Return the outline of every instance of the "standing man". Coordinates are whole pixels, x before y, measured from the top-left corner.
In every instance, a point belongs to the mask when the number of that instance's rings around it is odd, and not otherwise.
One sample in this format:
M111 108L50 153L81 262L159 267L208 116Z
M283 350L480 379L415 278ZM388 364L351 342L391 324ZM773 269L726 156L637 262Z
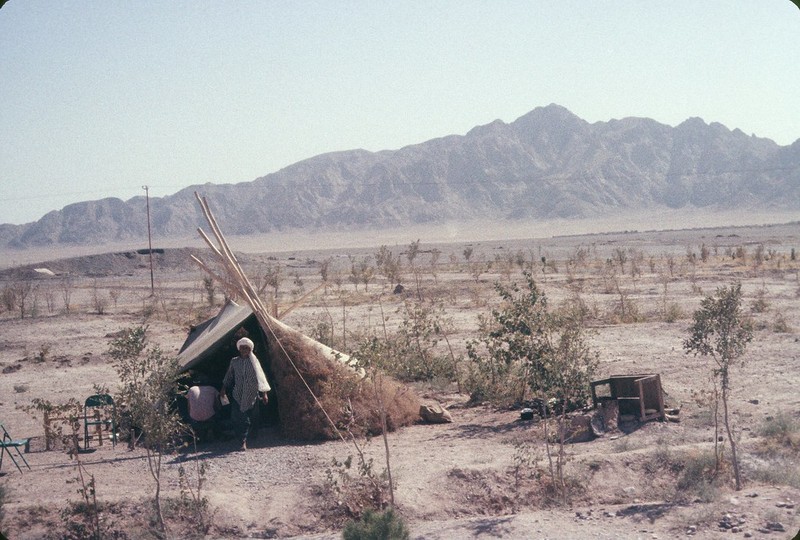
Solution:
M245 452L247 438L251 424L257 419L257 400L261 400L265 405L268 401L267 392L271 389L258 359L253 353L254 344L249 338L242 338L236 343L240 355L232 359L223 381L220 397L224 398L227 394L231 402L231 418L237 435L241 443L240 450Z

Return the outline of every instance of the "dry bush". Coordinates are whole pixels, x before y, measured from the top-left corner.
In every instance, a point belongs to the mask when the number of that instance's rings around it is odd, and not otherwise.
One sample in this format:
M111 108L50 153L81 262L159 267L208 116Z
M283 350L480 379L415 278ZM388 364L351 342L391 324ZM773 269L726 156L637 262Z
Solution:
M676 497L706 502L710 502L716 499L721 482L719 478L727 476L717 471L717 463L713 450L691 452L674 458L671 463L673 469L680 471L676 483ZM719 464L720 469L729 468L729 463L725 461Z
M685 315L681 305L675 302L671 302L666 305L664 309L663 317L665 322L669 323L673 323L684 317Z
M355 421L363 433L381 433L381 421L376 400L375 390L370 379L361 379L357 373L344 365L334 361L324 352L305 341L299 333L294 333L278 328L274 328L282 347L273 339L269 339L269 346L272 371L276 389L281 431L289 438L309 440L338 438L337 429L345 429ZM408 389L389 379L384 379L379 389L387 416L387 427L391 430L415 422L419 417L419 399ZM292 360L318 401L318 405L288 359ZM326 418L320 406L324 407L330 419Z
M773 320L772 330L776 333L791 333L793 330L791 326L787 320L785 314L781 312L777 312Z
M751 311L754 313L765 313L769 308L769 303L766 297L767 293L766 289L762 287L756 291L755 297L751 303Z
M351 522L347 524L342 533L343 540L407 540L410 536L407 528L401 516L390 508L383 512L374 512L370 510L366 511L359 521Z
M775 415L766 418L756 432L760 439L755 445L754 453L757 458L750 461L747 471L747 476L757 481L775 485L783 485L800 488L800 472L797 468L796 461L797 452L800 448L800 421L784 411L780 411Z
M639 305L637 301L632 299L626 294L620 292L620 297L613 303L611 311L607 315L608 320L613 324L631 324L643 322L644 318L640 311Z
M329 467L325 470L326 480L320 488L317 501L320 520L330 528L341 528L348 520L360 518L366 511L383 509L389 506L390 500L389 496L390 488L386 472L378 473L374 470L374 463L372 459L367 460L353 459L352 455L341 461L334 458Z
M785 450L796 451L800 449L800 421L783 411L779 411L776 415L767 417L759 428L757 434L763 439L762 443L761 450L771 453L779 452Z

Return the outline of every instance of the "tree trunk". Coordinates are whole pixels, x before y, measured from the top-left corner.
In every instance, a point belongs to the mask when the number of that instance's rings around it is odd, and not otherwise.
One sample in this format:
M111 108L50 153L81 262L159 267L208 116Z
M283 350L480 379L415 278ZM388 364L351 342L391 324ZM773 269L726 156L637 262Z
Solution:
M724 423L730 445L731 445L732 463L734 471L735 483L735 489L738 491L742 489L741 479L737 454L737 446L730 425L728 411L728 407L727 384L722 384L722 395L724 419Z

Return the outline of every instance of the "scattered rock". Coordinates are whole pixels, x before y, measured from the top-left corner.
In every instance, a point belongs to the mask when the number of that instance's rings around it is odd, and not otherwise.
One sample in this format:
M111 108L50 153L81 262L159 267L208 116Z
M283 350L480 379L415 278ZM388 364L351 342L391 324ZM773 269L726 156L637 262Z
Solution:
M720 532L729 532L736 533L743 532L743 527L746 523L745 515L736 516L731 513L725 513L718 524Z
M565 441L571 443L587 442L593 440L595 436L592 429L591 423L592 415L584 414L581 414L570 417L566 426Z
M425 422L434 423L450 423L453 421L450 413L440 405L437 403L428 403L420 405L420 416Z
M775 522L769 521L766 524L765 528L768 530L778 532L785 532L785 528L783 524L779 522Z

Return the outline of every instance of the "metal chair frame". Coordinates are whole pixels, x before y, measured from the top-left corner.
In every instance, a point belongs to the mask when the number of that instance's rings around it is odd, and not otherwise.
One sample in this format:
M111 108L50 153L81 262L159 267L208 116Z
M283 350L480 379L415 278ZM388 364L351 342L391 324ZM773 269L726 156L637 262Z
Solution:
M32 469L19 448L24 446L26 454L29 450L30 438L14 439L9 433L3 424L0 422L0 428L2 431L2 441L0 441L0 469L2 469L3 456L7 453L21 474L23 472L17 460L11 451L11 448L15 449L22 461L29 470Z
M90 396L85 400L84 407L84 447L88 450L91 437L89 431L91 426L98 426L98 436L102 437L102 428L105 427L111 430L112 447L116 446L117 436L116 409L113 397L107 394L99 394ZM90 417L90 409L99 413L99 409L111 407L111 415L101 418L93 414ZM102 446L102 438L100 443Z

